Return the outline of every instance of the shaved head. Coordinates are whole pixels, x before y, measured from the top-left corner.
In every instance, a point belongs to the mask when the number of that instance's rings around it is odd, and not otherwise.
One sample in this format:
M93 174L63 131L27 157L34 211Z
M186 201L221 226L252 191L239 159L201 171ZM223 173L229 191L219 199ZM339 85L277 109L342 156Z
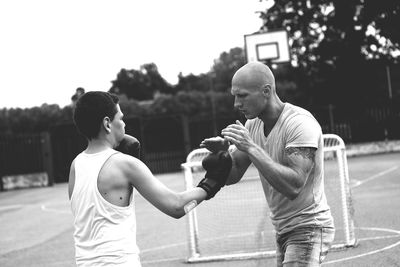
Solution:
M264 64L260 62L250 62L245 65L238 70L235 74L232 79L232 89L235 87L251 89L259 89L263 88L268 83L274 91L275 89L275 81L274 76L272 72L269 67Z
M275 116L283 105L275 90L275 79L273 74L269 67L260 62L250 62L239 69L233 76L232 81L231 93L235 98L234 107L244 114L247 119L252 119L258 117L266 121Z

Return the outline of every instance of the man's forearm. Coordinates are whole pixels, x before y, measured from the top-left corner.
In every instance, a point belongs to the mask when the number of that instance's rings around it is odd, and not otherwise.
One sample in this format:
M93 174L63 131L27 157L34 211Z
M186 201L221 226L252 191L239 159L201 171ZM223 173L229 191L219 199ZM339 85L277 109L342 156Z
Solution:
M264 150L257 146L256 146L249 149L248 154L249 157L252 162L265 178L269 184L275 188L278 191L290 199L296 198L300 190L303 186L302 179L299 178L299 174L292 169L288 167L281 164L275 162Z

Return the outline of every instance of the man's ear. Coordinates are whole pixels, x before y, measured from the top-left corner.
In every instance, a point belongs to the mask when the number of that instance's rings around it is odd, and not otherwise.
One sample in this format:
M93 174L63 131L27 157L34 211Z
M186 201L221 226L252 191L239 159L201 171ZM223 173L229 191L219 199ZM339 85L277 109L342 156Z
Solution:
M111 131L111 121L109 117L104 117L102 125L104 129L107 133L110 133Z
M271 85L269 84L265 84L262 89L262 92L264 96L269 97L271 95L272 89Z

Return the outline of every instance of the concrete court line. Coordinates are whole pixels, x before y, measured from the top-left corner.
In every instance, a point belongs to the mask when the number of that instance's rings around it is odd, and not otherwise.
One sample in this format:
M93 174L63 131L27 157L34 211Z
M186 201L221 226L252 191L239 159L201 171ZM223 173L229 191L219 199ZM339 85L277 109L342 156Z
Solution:
M326 262L321 265L324 265L341 262L344 261L352 260L358 258L367 256L381 252L395 247L399 245L400 245L400 241L390 245L383 248L368 252L353 256L343 258ZM400 231L394 230L393 229L368 227L359 227L358 229L366 230L377 231L387 232L394 233L400 236ZM396 237L394 236L389 236L392 237Z
M359 238L356 240L361 241L368 241L373 240L388 239L398 237L400 237L400 232L399 234L391 235L380 236L374 237Z
M388 232L396 234L394 235L389 235L373 237L363 238L358 239L359 241L363 241L383 239L388 239L396 237L400 237L400 231L395 230L391 229L382 228L364 227L357 228L363 230L375 231ZM354 259L370 255L384 251L400 245L400 241L380 249L372 251L358 255L353 256L339 259L326 262L321 265L323 265L335 263ZM175 247L182 246L188 244L185 242L178 243L162 246L141 250L141 253L143 253ZM151 263L158 263L175 261L179 260L180 261L185 259L181 257L175 257L173 258L168 258L156 260L148 260L142 261L143 265L145 263L153 264Z
M0 206L0 212L3 211L9 210L12 209L16 209L21 207L25 205L15 204L17 205L12 205Z
M186 246L187 244L187 242L181 242L179 243L172 244L161 246L155 247L153 248L141 249L140 252L143 253L151 252L159 250L168 249L173 247ZM399 233L394 235L389 235L373 237L361 238L357 239L360 241L367 241L372 240L387 239L396 237L400 237L400 230ZM209 239L210 242L213 239Z
M59 210L51 208L47 208L46 205L41 205L41 210L47 212L51 212L61 214L72 214L72 212L70 211L63 210Z
M141 253L151 252L154 251L166 249L178 246L185 246L187 245L187 241L186 241L184 242L183 242L171 244L161 246L140 250ZM238 234L225 236L221 237L213 238L207 238L203 239L203 242L206 242L219 240L229 238L234 238L247 236L254 235L253 232L246 232L248 233L244 233Z
M141 261L142 264L150 264L166 262L179 261L183 261L181 260L185 261L185 258L180 257L177 257L173 258L167 258L165 259L155 260Z
M382 171L367 178L361 181L357 179L355 185L352 186L352 188L355 188L365 183L380 177L384 175L394 171L398 169L400 167L398 166L394 166L384 171Z
M178 261L185 260L181 257L175 257L173 258L169 258L156 260L152 260L140 261L144 264L149 264L167 262ZM360 241L377 240L382 239L387 239L395 237L400 237L400 233L396 235L378 236L379 237L363 238L357 239ZM185 244L181 243L178 243L172 245L160 247L155 248L154 250L157 250L163 248L169 248L174 246L183 245ZM153 250L151 249L147 249L144 251L140 251L143 253L148 252ZM328 264L333 263L335 262L330 261L326 263L323 264ZM343 259L340 259L340 261L343 261L344 257Z

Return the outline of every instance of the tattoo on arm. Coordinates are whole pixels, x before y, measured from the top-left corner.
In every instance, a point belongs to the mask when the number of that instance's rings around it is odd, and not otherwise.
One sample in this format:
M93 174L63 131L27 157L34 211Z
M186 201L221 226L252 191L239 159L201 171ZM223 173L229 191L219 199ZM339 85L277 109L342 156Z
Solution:
M293 154L302 156L305 159L309 159L313 161L314 161L316 149L311 147L288 147L290 148L286 148L285 151L288 156Z

